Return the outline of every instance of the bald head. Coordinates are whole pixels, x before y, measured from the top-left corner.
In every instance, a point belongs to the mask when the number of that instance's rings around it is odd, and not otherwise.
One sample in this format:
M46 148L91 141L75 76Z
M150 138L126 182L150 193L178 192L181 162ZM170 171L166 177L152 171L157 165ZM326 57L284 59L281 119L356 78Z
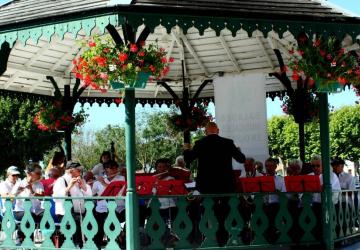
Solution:
M216 123L214 122L210 122L206 125L205 130L206 135L217 134L219 134L219 129Z

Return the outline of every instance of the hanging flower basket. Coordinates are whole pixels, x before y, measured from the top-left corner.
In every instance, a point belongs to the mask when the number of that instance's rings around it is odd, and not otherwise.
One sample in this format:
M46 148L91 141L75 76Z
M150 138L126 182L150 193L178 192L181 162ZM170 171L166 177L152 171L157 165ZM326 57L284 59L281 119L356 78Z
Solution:
M117 89L122 89L126 87L145 88L147 80L159 79L165 76L169 71L169 64L175 60L171 57L167 59L165 50L153 44L146 46L143 41L140 45L134 44L116 45L111 37L107 36L102 38L95 36L88 42L82 44L84 51L78 59L73 60L74 67L72 71L78 79L82 80L84 85L89 86L100 91L105 92L110 88Z
M316 37L311 41L305 34L301 34L297 39L298 43L297 45L293 45L289 52L292 56L289 63L289 66L292 70L292 78L296 81L301 77L309 77L310 81L309 82L317 92L337 92L341 90L345 84L351 84L356 88L360 88L360 69L358 61L359 59L358 55L354 52L346 52L344 48L341 45L341 41L334 36L330 36L327 38L321 37Z
M301 122L299 121L307 122L318 119L319 117L319 98L313 93L307 93L304 100L303 101L304 105L303 107L299 107L297 108L302 108L302 111L296 109L296 106L291 99L287 96L284 97L283 100L281 107L284 113L288 115L292 115L295 119L296 122ZM298 117L302 114L303 117Z
M195 131L200 128L204 127L209 122L213 120L213 118L207 111L207 105L205 104L199 104L191 109L190 112L189 116L186 120L180 113L179 108L182 104L181 102L177 102L176 105L177 108L170 113L172 114L168 117L168 121L171 127L177 132L182 132L187 130L191 131Z
M87 116L83 109L80 111L71 115L71 112L69 112L62 110L62 101L55 101L54 103L46 107L41 107L40 111L34 117L33 121L37 126L39 130L52 132L61 131L68 129L75 129L80 126L83 125L86 120Z

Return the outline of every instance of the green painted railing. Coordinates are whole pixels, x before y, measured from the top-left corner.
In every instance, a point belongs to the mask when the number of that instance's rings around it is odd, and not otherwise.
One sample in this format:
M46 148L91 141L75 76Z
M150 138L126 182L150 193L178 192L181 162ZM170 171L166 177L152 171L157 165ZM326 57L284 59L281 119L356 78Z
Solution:
M317 230L322 227L321 216L312 204L312 193L301 194L287 193L254 193L247 194L185 196L162 196L160 201L157 196L141 197L140 202L140 226L139 234L141 249L213 249L224 247L231 249L245 249L258 247L275 246L310 245L320 243L321 232L317 234ZM57 236L62 235L61 249L72 249L76 248L73 238L76 231L76 220L72 214L73 204L71 199L80 199L73 197L56 198L65 200L65 214L60 223L55 223L51 210L52 204L49 197L41 198L43 202L44 213L40 221L36 223L30 211L32 205L31 198L24 200L25 213L21 221L15 221L12 209L14 199L5 201L6 211L3 215L1 224L0 243L0 249L56 249L59 245L56 240ZM116 214L117 202L124 197L107 197L108 207L108 214L103 224L98 225L94 212L95 202L104 197L94 197L90 198L80 198L85 200L85 212L81 218L81 230L84 240L83 249L97 249L94 239L99 227L103 227L107 241L103 249L125 249L124 224L120 222ZM333 234L337 242L350 237L359 236L360 210L358 204L360 193L352 191L343 191L339 198L339 202L333 206ZM177 207L167 210L159 209L168 203L163 198L173 199ZM279 198L279 203L270 205L265 202L267 197L276 194ZM22 242L18 242L16 234L19 229L24 235Z

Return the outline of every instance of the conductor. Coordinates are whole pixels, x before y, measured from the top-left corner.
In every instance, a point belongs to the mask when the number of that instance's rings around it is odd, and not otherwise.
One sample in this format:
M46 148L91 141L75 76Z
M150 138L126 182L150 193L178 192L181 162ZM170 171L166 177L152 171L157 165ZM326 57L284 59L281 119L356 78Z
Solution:
M187 163L190 163L196 159L198 159L198 170L196 180L196 189L203 194L213 194L234 193L236 190L236 181L232 166L232 158L233 158L240 163L244 163L245 159L245 155L237 148L232 140L219 136L219 128L215 122L209 122L206 126L205 130L206 136L195 143L193 149L191 149L190 144L184 144L184 158Z

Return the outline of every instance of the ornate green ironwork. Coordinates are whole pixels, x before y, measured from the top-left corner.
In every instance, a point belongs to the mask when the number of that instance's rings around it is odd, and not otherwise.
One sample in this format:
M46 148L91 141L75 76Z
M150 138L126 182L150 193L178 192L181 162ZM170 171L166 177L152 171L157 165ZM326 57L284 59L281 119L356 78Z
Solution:
M187 202L185 197L180 197L182 198L179 198L177 203L178 211L177 215L174 221L172 226L174 231L179 237L180 239L176 246L178 248L191 248L191 246L187 239L189 235L192 230L193 224L189 217L188 217L186 208L187 206Z
M65 209L65 213L61 221L60 227L61 231L64 235L65 239L63 246L65 248L75 248L75 246L72 240L72 236L75 234L76 230L76 224L71 212L73 205L71 200L65 200L64 205Z
M229 232L230 236L229 241L228 239L227 247L235 246L239 246L242 245L242 241L240 239L240 234L243 229L244 225L244 222L239 212L238 208L240 203L238 197L231 197L229 201L230 208L230 212L228 217L225 222L225 227L228 232Z
M96 234L98 230L98 225L94 216L92 212L94 207L95 206L93 201L87 200L85 203L86 214L84 218L81 226L83 234L85 235L87 239L85 245L84 243L84 248L89 249L96 249L96 246L93 240L93 238Z
M288 210L288 201L287 197L285 193L281 193L279 194L280 208L275 219L275 224L278 229L281 233L279 238L276 243L290 243L291 241L290 237L288 236L288 232L292 226L293 225L293 221L291 216Z
M14 241L12 239L12 235L14 234L16 227L15 221L12 210L12 203L8 198L5 203L6 212L2 220L2 231L3 231L5 235L5 239L2 245L0 246L5 247L14 247L15 245Z
M42 219L40 223L41 232L44 237L44 241L41 246L48 249L55 248L55 247L51 239L51 237L55 230L55 224L50 211L51 207L51 203L49 200L45 200L43 206L45 210L44 211Z
M312 231L315 226L317 222L317 220L311 207L312 195L313 194L308 193L304 193L302 197L303 209L300 215L299 220L300 227L303 229L304 233L301 239L301 242L311 242L315 241L315 239L312 233Z
M255 206L255 210L253 215L251 219L251 229L254 231L255 235L254 244L263 244L267 242L265 238L264 237L264 233L267 228L268 228L269 224L268 218L267 217L263 211L263 200L264 195L262 194L255 194L254 200Z
M200 221L199 225L200 231L204 234L205 238L201 246L202 247L212 247L217 245L216 236L216 232L218 229L218 222L214 214L213 209L214 203L213 198L208 197L204 198L204 199L202 203L204 208L204 212Z
M47 41L51 41L51 38L56 34L60 39L64 39L65 34L68 33L72 34L72 37L75 39L80 31L83 30L87 36L90 36L93 29L96 27L98 28L98 33L103 34L107 25L111 24L116 26L123 23L123 19L118 20L118 14L110 14L106 15L101 15L93 17L87 17L81 18L77 20L71 20L58 23L40 25L33 27L23 28L19 28L15 30L7 31L0 32L0 46L5 42L9 42L11 48L17 39L24 45L25 45L30 38L36 45L41 37L45 38Z
M120 248L116 242L116 238L120 235L121 231L121 225L117 218L116 213L115 211L117 206L116 202L113 199L112 201L108 201L108 215L103 226L104 226L104 231L107 236L108 236L109 240L109 241L105 249L107 250L118 249ZM110 228L113 227L113 229Z
M155 197L151 199L150 203L151 215L147 222L145 229L148 235L152 238L152 242L148 248L151 249L163 249L164 247L161 241L161 239L164 234L166 230L166 225L162 217L161 216L159 211L160 207L160 203L158 199L158 198Z
M31 239L31 236L34 232L36 227L35 226L35 222L31 214L30 210L32 206L32 202L29 200L25 200L23 204L24 208L24 214L20 224L21 231L24 233L25 237L25 238L21 246L26 249L28 248L32 248L34 247L34 243Z

